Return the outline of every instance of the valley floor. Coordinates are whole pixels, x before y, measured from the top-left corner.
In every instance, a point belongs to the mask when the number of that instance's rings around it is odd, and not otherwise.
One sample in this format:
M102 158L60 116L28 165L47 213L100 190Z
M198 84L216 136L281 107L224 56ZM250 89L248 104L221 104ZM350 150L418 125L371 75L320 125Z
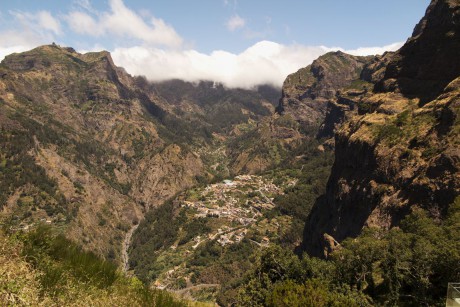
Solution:
M149 274L154 274L155 278L150 280L153 287L160 289L166 289L193 299L208 301L214 301L216 293L223 281L219 275L223 269L221 262L237 249L243 247L249 250L250 254L259 249L268 247L272 242L277 242L282 234L283 230L288 229L291 223L291 218L287 216L269 216L275 207L274 198L284 194L284 189L291 187L297 183L297 179L286 177L276 184L271 176L239 175L232 179L188 190L180 194L172 201L177 209L182 220L174 242L153 252L155 260L150 264L154 267ZM210 249L219 250L218 257L206 256ZM134 255L135 261L140 261L136 251L139 247L134 239ZM228 278L243 274L238 267ZM135 267L137 274L142 273ZM129 242L127 237L124 244Z

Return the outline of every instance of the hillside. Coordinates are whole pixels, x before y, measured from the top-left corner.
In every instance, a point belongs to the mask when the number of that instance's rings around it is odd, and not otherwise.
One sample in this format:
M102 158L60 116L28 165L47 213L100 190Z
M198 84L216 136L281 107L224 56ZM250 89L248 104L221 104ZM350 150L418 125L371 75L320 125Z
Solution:
M339 51L328 53L318 58L310 65L297 71L287 77L283 85L282 96L277 108L277 112L284 115L289 115L301 124L302 129L307 130L315 130L323 123L329 103L335 101L341 90L355 88L362 91L366 86L366 82L360 78L364 67L373 60L373 57L361 57L349 55Z
M342 125L335 133L335 159L325 196L318 200L305 228L304 248L316 256L330 252L335 244L323 238L325 232L339 242L350 236L357 236L364 227L377 227L388 229L397 226L403 218L415 208L424 208L435 219L441 219L446 215L449 206L460 192L458 128L460 59L454 50L458 48L459 23L457 22L460 5L457 1L433 1L427 11L426 15L415 29L413 35L400 50L387 56L384 69L372 92L363 93L356 98L357 113ZM430 47L436 45L436 52Z
M2 148L3 166L2 194L1 205L4 213L16 227L25 227L39 220L66 227L67 234L90 249L119 260L121 240L127 230L141 219L146 210L182 189L195 184L195 176L202 173L203 165L200 159L189 151L169 141L160 115L156 117L148 112L148 108L161 110L153 101L157 97L142 95L136 88L131 77L122 70L114 66L109 54L105 52L81 55L70 49L53 45L40 47L29 52L7 56L0 66L2 76L1 83Z
M331 154L319 152L314 145L307 153L308 159L299 161L288 168L279 168L265 172L259 175L241 175L225 181L206 185L200 185L181 193L161 206L149 212L134 234L130 250L130 267L141 280L159 287L190 295L195 299L202 301L216 301L224 306L236 302L237 287L243 282L247 272L254 268L253 259L271 245L282 246L287 249L293 249L300 244L304 221L316 198L325 191L325 186L331 163Z
M460 280L460 148L459 144L460 80L460 0L433 0L409 39L400 50L367 57L349 55L339 51L327 53L287 77L281 90L265 85L249 90L229 88L210 80L193 83L177 80L150 82L143 76L132 76L114 64L108 52L81 53L54 44L7 56L0 64L0 277L0 302L15 305L193 305L176 297L226 306L443 306L447 283Z
M127 277L117 270L115 265L99 258L92 253L82 251L80 247L67 240L62 236L54 234L49 227L42 226L27 234L17 235L10 235L0 232L0 272L2 277L0 281L0 299L2 305L13 306L96 306L119 305L142 306L200 306L193 303L179 299L168 293L158 290L150 290L141 283L137 278Z
M90 249L120 262L122 242L129 229L142 220L145 213L179 192L200 182L230 173L224 147L226 138L236 125L247 124L271 112L273 106L256 91L214 89L206 82L198 88L184 82L183 98L178 102L169 95L165 84L154 86L141 77L134 78L115 66L108 52L80 54L71 49L49 44L24 53L8 55L0 65L1 76L0 85L1 149L0 154L2 163L0 204L3 218L15 229L27 229L40 220L63 228L67 235ZM221 121L211 114L226 114L235 114L226 121ZM275 90L262 86L261 91L270 98ZM177 106L183 102L194 110Z

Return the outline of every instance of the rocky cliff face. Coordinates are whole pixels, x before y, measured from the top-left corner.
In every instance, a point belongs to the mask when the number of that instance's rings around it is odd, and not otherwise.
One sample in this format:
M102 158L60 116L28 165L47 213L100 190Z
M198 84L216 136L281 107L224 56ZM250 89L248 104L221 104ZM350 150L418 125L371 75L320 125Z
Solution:
M388 55L363 57L349 55L342 52L332 52L318 58L310 65L288 76L282 88L282 96L276 109L276 114L258 121L253 127L233 131L236 135L229 144L229 152L233 173L257 173L267 168L289 163L302 156L300 147L315 138L331 138L336 128L358 111L361 95L372 89L375 83L383 77L384 65L388 60ZM332 145L333 141L328 140L327 145Z
M239 135L239 130L274 112L274 95L278 90L263 85L256 91L229 89L212 82L189 83L177 80L154 84L141 77L132 77L121 68L115 66L108 52L80 54L71 48L63 48L54 44L37 48L28 52L7 56L0 66L0 198L1 219L7 219L13 228L27 228L39 221L63 227L68 235L90 249L119 261L123 238L130 228L141 219L148 210L162 203L180 191L216 176L229 174L228 168L234 169L226 158L226 144ZM238 170L254 163L251 158L240 162Z
M422 105L436 98L451 81L457 77L460 70L460 63L458 59L458 51L460 47L460 34L458 30L460 19L459 4L457 0L432 1L424 17L415 28L411 38L406 43L392 58L386 68L384 77L375 88L379 92L401 92L405 97L419 98Z
M142 92L133 78L114 65L108 52L80 54L71 49L52 45L37 48L29 52L7 56L1 65L0 104L2 147L0 151L6 175L1 188L3 217L13 218L12 222L15 227L25 227L40 220L65 227L68 235L92 250L118 260L122 239L127 230L141 219L146 210L161 203L178 192L196 183L196 177L204 172L203 164L199 156L187 148L173 143L166 132L173 130L161 121L167 112L160 107L161 99L152 92Z
M318 128L325 118L328 104L331 101L335 101L339 90L355 85L360 78L361 73L365 65L371 61L373 57L359 57L346 54L339 51L329 53L320 57L310 65L288 76L283 85L282 94L277 111L278 113L290 116L301 124L305 129Z
M460 3L456 1L436 0L431 3L425 16L416 28L413 35L398 52L386 55L363 72L368 80L374 79L377 83L373 92L364 93L356 97L358 104L358 114L352 116L335 133L335 160L325 196L317 200L305 227L303 247L311 254L325 256L330 252L334 244L329 244L331 235L338 242L348 237L358 235L364 227L371 226L386 228L397 226L400 220L415 207L421 207L429 211L434 219L441 219L449 206L460 192L460 152L458 140L459 135L460 89L460 59L458 55L459 15Z

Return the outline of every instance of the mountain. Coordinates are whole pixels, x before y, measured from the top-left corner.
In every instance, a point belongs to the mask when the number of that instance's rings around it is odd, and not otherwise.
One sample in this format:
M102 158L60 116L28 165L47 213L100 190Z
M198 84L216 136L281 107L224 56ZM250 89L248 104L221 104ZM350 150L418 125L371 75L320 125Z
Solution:
M283 115L290 115L294 120L298 121L303 129L313 129L318 128L325 118L328 104L336 100L339 90L346 89L354 89L361 90L366 87L366 83L361 78L361 74L365 65L371 61L373 57L361 57L349 55L339 51L328 53L318 58L310 65L288 76L284 82L282 90L282 95L277 108L277 112Z
M343 65L323 65L324 69L340 79L335 82L328 81L322 87L320 75L309 66L288 77L283 88L283 97L277 111L294 122L293 129L299 129L307 140L319 142L318 149L334 152L334 160L324 193L310 206L304 208L306 216L302 244L295 254L275 245L260 252L244 281L238 287L238 300L239 305L280 306L288 303L295 306L445 306L448 283L460 278L460 245L459 241L460 185L459 115L460 111L459 28L460 4L459 0L433 0L412 36L400 50L364 59L358 67L349 55ZM338 63L341 53L324 55L329 63ZM309 168L310 174L317 171L313 168Z
M25 227L34 221L43 220L66 227L68 235L93 251L119 259L122 239L129 228L140 220L146 210L179 191L195 183L195 176L203 172L203 164L195 154L170 142L163 133L160 116L155 117L147 110L160 109L152 100L158 99L153 95L140 94L131 77L115 66L108 52L80 54L71 49L52 45L40 47L25 53L7 56L1 65L1 97L3 174L2 187L2 207L5 214L13 218L12 222Z
M230 90L205 81L197 85L178 81L153 85L141 77L132 77L121 68L115 66L108 52L80 54L71 48L65 48L52 44L23 53L8 55L0 65L1 173L0 188L2 215L13 228L27 228L40 220L64 228L68 236L91 250L121 262L122 242L130 229L141 220L146 212L181 191L196 184L228 173L227 159L220 149L236 126L253 122L273 111L272 101L275 89L261 86L260 91Z
M458 27L460 18L458 14L458 1L452 0L448 1L432 1L425 15L415 28L411 37L406 43L392 58L386 68L384 77L376 87L376 92L397 92L402 94L406 97L419 98L422 105L437 98L442 91L446 88L451 81L457 78L460 67L457 51L460 46Z
M143 91L155 93L163 102L162 107L166 109L177 117L191 124L198 131L203 130L208 137L214 133L225 135L231 131L234 125L248 122L248 120L257 120L264 116L272 114L279 93L278 89L268 86L262 86L253 90L236 89L226 88L221 84L209 81L201 81L196 84L179 80L172 80L156 83L150 83L142 77L136 77L136 82Z
M434 219L442 219L460 191L460 154L458 140L459 128L460 60L458 56L459 44L459 16L460 5L458 1L438 0L431 3L424 17L416 27L412 36L401 49L392 54L386 54L376 62L367 66L363 71L367 77L374 75L374 90L356 95L352 104L356 112L349 115L349 119L335 130L335 160L327 186L327 193L317 201L305 225L303 248L313 255L327 255L340 242L348 237L355 237L366 227L377 227L388 229L399 225L401 220L415 208L425 208Z
M237 136L229 145L229 153L234 174L245 173L255 174L269 168L277 167L283 165L287 167L304 156L305 144L311 143L316 138L330 137L333 133L335 124L344 120L344 115L339 111L333 110L332 105L338 109L347 108L347 103L337 99L337 96L350 97L374 85L362 78L363 70L367 63L374 63L374 57L359 57L346 54L342 52L331 52L320 57L310 65L288 76L284 82L281 97L278 102L275 113L260 120L254 125L236 132ZM342 95L339 90L345 91ZM325 149L321 146L320 151Z
M458 0L434 0L402 49L377 56L360 57L334 51L287 77L281 90L264 85L252 90L232 89L211 81L191 83L175 79L155 84L140 76L133 77L114 64L108 51L83 54L54 44L7 56L0 65L0 218L5 232L0 232L1 272L6 272L7 282L0 281L0 299L30 294L29 301L62 299L63 303L76 303L72 291L81 293L82 305L92 298L113 304L112 294L124 301L139 299L173 299L162 292L150 292L136 279L121 277L115 281L117 267L136 275L149 287L160 287L202 301L238 306L319 305L367 306L376 305L442 305L447 282L460 279L459 254L460 175L459 129L460 67L458 53L460 4ZM18 279L21 291L9 278Z

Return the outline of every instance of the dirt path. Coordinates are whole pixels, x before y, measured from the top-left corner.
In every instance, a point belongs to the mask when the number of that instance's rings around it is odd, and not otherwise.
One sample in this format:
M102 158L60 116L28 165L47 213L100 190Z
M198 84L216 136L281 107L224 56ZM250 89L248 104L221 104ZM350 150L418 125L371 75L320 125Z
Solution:
M128 251L131 241L132 236L135 230L136 230L140 223L137 223L139 224L133 226L127 233L123 242L122 251L122 257L123 267L122 265L123 271L127 272L129 269L129 258Z

